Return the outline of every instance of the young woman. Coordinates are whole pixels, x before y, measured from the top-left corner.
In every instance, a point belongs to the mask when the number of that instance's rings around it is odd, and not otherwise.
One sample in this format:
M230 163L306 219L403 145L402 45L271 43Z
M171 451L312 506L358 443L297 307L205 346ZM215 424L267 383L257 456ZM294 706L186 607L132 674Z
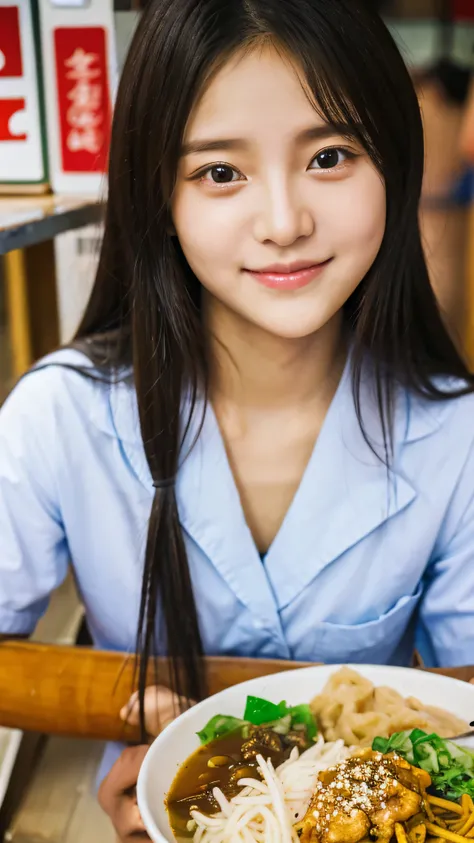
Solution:
M428 279L418 228L418 206L423 166L422 128L416 95L397 49L377 15L355 0L151 0L141 19L121 82L114 122L106 225L98 276L85 316L72 348L55 353L17 386L0 416L0 632L30 634L71 559L96 646L169 655L176 692L189 701L204 695L202 653L341 662L409 663L416 645L428 664L472 663L474 640L474 475L473 380L443 326ZM102 785L101 800L123 841L143 832L131 792L144 747L124 753ZM162 719L168 716L169 696L158 697Z

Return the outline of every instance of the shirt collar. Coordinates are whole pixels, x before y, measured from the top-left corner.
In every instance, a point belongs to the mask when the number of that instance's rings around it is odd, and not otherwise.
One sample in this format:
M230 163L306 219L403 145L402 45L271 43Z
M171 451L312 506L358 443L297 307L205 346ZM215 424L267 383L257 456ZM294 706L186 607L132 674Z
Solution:
M390 472L376 454L383 454L383 440L372 379L366 371L361 382L361 401L365 439L358 422L352 392L352 367L349 359L299 488L263 566L245 519L213 408L208 407L200 433L193 448L189 449L199 431L203 406L199 401L185 441L176 489L180 521L189 538L204 552L240 601L257 616L279 626L279 611L296 597L316 575L357 542L409 505L416 498L416 491L409 480L397 473L397 456L402 447L434 433L440 426L450 402L427 403L399 389L394 411L394 467ZM132 470L152 497L153 487L140 433L136 394L130 383L122 382L97 391L102 397L96 406L93 420L103 433L116 437ZM287 575L290 558L292 576Z
M96 399L92 407L90 416L92 423L104 433L119 439L123 443L129 446L142 448L137 398L133 384L130 379L124 379L111 384L98 384ZM394 414L394 445L414 442L432 434L439 429L450 410L451 401L430 401L414 395L399 387L396 396ZM366 367L362 378L360 403L362 410L364 426L371 440L381 445L382 438L373 382ZM334 401L352 402L351 363L349 358L344 371ZM195 412L195 422L200 419L203 409L203 402L198 399ZM198 431L195 423L191 427L190 434L194 437ZM190 402L185 399L183 403L183 412Z

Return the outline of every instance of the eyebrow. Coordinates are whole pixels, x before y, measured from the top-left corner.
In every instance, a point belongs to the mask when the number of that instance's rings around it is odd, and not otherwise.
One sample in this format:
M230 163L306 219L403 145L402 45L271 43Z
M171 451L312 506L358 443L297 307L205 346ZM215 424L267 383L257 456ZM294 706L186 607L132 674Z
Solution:
M297 143L302 143L314 140L323 140L335 136L341 136L347 138L353 138L354 134L348 125L343 123L326 123L306 129L298 134L296 139Z
M203 152L222 151L232 151L244 149L248 146L248 142L243 139L229 139L202 140L190 141L182 145L181 152L181 156L185 156Z
M242 138L227 138L225 139L206 139L191 141L183 144L181 150L181 157L204 152L223 151L239 151L249 147L249 142ZM296 143L299 145L314 140L323 140L335 136L352 137L353 133L349 131L348 125L341 123L326 123L303 130L296 136Z

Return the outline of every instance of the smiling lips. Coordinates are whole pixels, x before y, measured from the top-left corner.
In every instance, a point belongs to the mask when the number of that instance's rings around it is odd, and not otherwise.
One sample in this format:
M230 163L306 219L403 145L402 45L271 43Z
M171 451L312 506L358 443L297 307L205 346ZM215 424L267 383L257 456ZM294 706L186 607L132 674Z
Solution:
M285 291L297 290L306 286L314 280L325 268L329 264L331 259L329 259L323 262L317 263L301 262L287 265L281 264L275 264L267 267L261 270L246 270L258 283L269 288Z

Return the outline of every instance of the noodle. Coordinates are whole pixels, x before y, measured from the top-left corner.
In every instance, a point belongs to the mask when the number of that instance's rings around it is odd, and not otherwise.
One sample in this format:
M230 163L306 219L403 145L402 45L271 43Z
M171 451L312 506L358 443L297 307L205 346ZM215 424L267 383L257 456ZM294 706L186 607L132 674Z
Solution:
M466 838L458 834L442 828L431 823L427 821L426 827L429 832L444 840L451 841L454 843L465 843Z
M293 749L290 758L275 770L270 761L265 761L261 755L257 757L263 781L245 777L238 782L242 792L228 800L219 788L214 789L213 794L220 808L219 812L209 816L195 810L190 812L195 829L193 843L298 843L298 837L293 828L293 823L305 813L312 796L319 772L342 761L349 756L350 752L341 741L326 744L320 735L317 741L309 750L299 755L297 748Z
M462 836L466 836L469 831L474 827L474 812L470 814L470 815L464 824L460 829L457 829L457 832Z
M461 799L461 805L446 799L442 799L428 794L426 808L432 806L438 809L443 809L447 824L451 826L450 828L443 828L444 822L438 814L435 818L435 822L425 822L427 831L437 839L454 843L458 843L474 838L474 804L471 798L465 793Z
M448 800L433 796L430 795L428 798L429 802L433 805L444 809L445 811L457 813L462 815L464 813L463 808L459 805Z

